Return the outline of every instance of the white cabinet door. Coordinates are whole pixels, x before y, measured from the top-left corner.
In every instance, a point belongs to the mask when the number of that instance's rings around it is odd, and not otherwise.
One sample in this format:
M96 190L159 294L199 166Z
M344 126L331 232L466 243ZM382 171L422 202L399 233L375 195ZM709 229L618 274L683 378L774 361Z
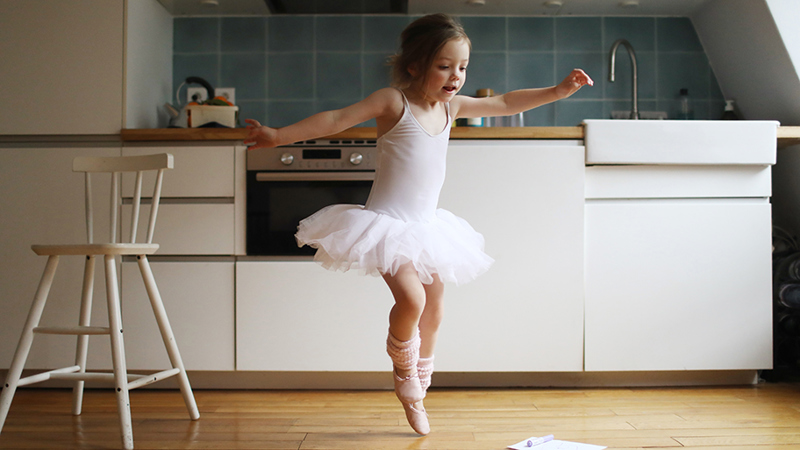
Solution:
M236 266L236 316L237 370L306 371L391 371L391 361L385 351L389 311L393 303L391 292L380 277L364 277L354 271L344 273L327 271L312 261L280 262L237 261Z
M33 244L86 243L84 207L84 174L72 173L72 160L78 156L115 156L119 154L119 147L68 148L64 147L37 148L28 146L21 148L0 148L0 209L4 217L0 224L0 247L2 251L0 268L0 369L9 367L47 258L35 255L29 247ZM51 326L76 326L78 321L84 257L61 257L49 300L40 324ZM38 335L35 339L26 368L52 368L74 364L75 338L67 336ZM111 177L98 174L93 179L93 186L98 194L94 196L95 219L95 232L107 237L109 222L109 204L108 189ZM106 326L107 322L102 268L98 267L95 289L94 308L95 325ZM108 351L108 336L91 337L90 353Z
M14 0L0 0L0 85L5 93L0 108L0 134L26 135L41 134L118 134L123 123L124 68L124 0L41 0L34 3ZM152 104L154 114L156 105Z
M772 364L772 344L770 206L766 199L724 199L694 200L665 200L593 201L586 204L586 371L667 370L720 370L769 368Z
M574 143L507 141L452 141L448 153L448 173L439 206L465 219L485 237L487 253L496 260L492 268L476 280L461 287L447 286L445 292L446 312L436 351L438 371L581 371L583 366L583 234L584 148Z
M234 370L235 347L234 340L234 263L217 261L167 262L151 262L151 266L183 360L187 370ZM124 335L128 368L134 370L155 370L170 367L169 360L136 262L124 262L121 273Z

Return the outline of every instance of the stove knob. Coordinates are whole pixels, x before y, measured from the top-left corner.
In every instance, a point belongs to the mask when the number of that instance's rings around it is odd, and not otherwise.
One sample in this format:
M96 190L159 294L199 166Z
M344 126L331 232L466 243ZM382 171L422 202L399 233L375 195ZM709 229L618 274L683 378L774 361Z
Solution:
M350 159L351 164L356 165L358 165L362 163L363 159L363 154L353 152L350 156L349 161Z
M292 164L294 160L294 156L289 153L285 153L281 155L281 161L284 165L288 165Z

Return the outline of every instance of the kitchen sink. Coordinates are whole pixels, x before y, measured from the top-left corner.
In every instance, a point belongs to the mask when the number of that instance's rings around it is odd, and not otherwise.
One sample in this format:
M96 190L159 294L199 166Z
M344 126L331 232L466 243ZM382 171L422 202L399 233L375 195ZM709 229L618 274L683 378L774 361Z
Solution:
M634 120L588 120L584 120L585 130L586 164L673 164L677 165L728 164L774 164L776 157L776 134L779 123L775 121L712 121L660 120L656 121Z

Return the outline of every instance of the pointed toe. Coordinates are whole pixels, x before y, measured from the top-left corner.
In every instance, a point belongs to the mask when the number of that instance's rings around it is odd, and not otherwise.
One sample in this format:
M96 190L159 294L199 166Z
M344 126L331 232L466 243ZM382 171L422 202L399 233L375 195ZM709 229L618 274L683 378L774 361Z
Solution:
M409 424L415 432L421 435L426 435L430 433L430 427L427 413L424 408L420 409L415 408L413 404L409 403L403 403L407 420Z

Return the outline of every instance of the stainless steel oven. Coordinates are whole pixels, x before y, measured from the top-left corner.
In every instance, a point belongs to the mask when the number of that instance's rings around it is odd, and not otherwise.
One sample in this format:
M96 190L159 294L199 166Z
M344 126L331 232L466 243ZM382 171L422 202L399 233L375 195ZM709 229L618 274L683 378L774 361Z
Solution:
M247 150L247 194L246 209L247 213L246 240L247 254L251 256L296 256L313 254L314 250L308 247L298 248L294 237L299 221L326 206L334 204L365 204L371 188L377 162L376 140L314 140L276 148Z

